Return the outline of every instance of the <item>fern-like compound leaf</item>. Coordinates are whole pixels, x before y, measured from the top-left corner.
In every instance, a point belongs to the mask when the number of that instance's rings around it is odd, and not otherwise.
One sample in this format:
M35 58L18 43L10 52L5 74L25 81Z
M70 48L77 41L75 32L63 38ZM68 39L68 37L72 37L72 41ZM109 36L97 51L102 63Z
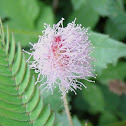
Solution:
M0 19L0 125L5 126L53 126L54 124L55 118L55 114L51 112L50 107L51 106L44 106L42 97L39 90L38 86L35 86L35 77L31 75L30 69L29 68L25 61L25 57L21 50L21 46L19 42L16 48L15 42L14 35L10 36L8 26L5 35L3 28L2 22Z

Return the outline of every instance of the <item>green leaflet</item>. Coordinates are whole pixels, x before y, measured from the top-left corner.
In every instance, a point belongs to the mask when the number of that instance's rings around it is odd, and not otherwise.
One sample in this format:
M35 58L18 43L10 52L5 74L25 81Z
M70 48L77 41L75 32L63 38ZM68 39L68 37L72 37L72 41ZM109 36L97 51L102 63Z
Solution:
M99 33L91 32L91 35L89 37L92 42L92 43L95 48L93 53L92 54L92 58L93 56L96 61L95 64L96 67L95 68L98 73L101 73L103 69L107 68L107 65L110 64L116 64L119 58L124 57L126 56L126 45L120 42L110 38L109 36L105 35Z
M0 125L9 126L40 126L44 125L49 126L53 126L55 118L55 114L51 112L50 107L48 106L44 106L43 103L42 97L40 94L38 86L35 86L35 80L34 76L31 76L29 67L28 66L25 61L25 57L23 53L21 51L21 47L18 43L17 52L15 55L16 50L14 37L13 34L10 40L9 37L9 31L7 27L7 34L5 39L4 37L4 33L2 23L0 20L0 70Z
M81 24L85 27L88 27L93 29L98 21L99 20L99 16L97 12L95 11L94 10L88 2L82 2L80 7L73 12L69 18L69 20L67 21L71 22L76 18L77 18L76 22L77 24Z

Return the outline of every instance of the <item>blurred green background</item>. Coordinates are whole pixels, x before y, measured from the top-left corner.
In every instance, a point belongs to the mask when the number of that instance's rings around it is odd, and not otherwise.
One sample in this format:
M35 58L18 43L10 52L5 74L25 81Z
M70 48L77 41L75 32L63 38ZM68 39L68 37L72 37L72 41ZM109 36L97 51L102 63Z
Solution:
M68 98L70 105L72 115L74 122L77 126L84 126L87 120L87 126L126 126L126 0L0 0L0 16L2 19L4 26L9 25L10 31L14 33L16 42L21 42L22 48L29 51L30 47L29 42L37 42L38 36L42 34L41 32L44 28L44 23L51 24L57 23L63 16L65 18L64 25L65 26L70 22L77 18L76 23L83 24L81 25L89 29L90 34L91 32L90 38L95 48L94 52L92 56L96 59L95 66L97 78L95 79L96 83L91 83L81 80L88 88L81 91L77 89L77 95L74 95L74 93L70 93ZM62 121L64 126L69 126L63 108L63 104L61 100L61 96L59 91L56 88L54 91L54 95L51 95L51 92L42 92L45 99L45 104L50 103L53 111L55 111L57 116L56 121Z

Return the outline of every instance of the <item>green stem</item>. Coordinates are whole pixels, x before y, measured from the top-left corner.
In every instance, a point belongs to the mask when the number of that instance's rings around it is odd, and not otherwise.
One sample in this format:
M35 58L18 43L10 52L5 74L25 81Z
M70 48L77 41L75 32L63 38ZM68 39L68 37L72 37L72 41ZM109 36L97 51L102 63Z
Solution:
M65 109L68 119L68 120L70 124L70 126L74 126L72 120L72 119L68 106L67 96L65 96L67 95L63 96L63 100Z

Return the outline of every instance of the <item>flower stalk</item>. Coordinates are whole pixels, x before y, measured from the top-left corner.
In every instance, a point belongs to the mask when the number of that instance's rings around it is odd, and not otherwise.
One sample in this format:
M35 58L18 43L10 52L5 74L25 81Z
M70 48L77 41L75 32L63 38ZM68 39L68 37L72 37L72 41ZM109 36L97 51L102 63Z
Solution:
M65 94L65 96L63 98L64 105L66 114L67 114L68 119L70 126L74 126L72 120L71 114L69 110L67 98L67 94Z

